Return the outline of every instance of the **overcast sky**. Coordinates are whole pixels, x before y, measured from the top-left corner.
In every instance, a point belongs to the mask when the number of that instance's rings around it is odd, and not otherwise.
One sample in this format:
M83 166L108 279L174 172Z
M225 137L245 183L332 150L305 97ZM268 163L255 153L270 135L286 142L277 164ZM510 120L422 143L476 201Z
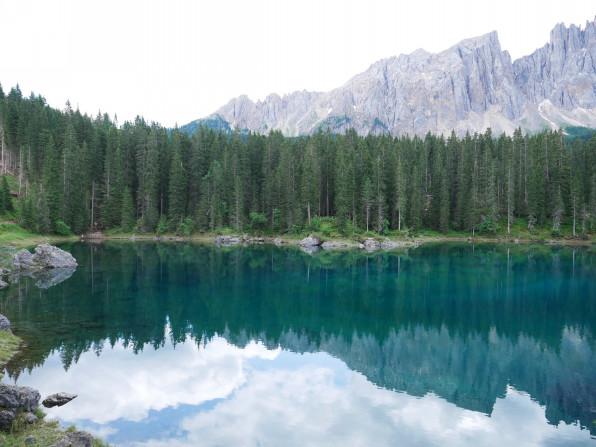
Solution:
M419 48L436 53L464 39L497 30L503 50L508 50L514 59L529 53L547 43L551 29L559 22L584 26L587 20L595 20L596 4L593 0L435 0L354 1L348 0L274 0L160 1L142 0L60 1L0 0L0 82L5 92L18 83L25 96L33 92L43 95L51 106L62 108L68 99L85 114L96 115L98 111L117 116L120 124L139 115L166 126L181 125L211 113L234 97L245 94L255 100L264 98L271 92L282 94L304 89L326 91L341 85L379 59L414 51Z

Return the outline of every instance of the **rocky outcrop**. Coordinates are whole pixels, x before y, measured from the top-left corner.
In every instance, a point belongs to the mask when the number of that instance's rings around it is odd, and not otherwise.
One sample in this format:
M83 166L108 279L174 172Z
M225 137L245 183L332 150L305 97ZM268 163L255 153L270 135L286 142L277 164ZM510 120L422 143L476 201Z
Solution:
M58 443L54 444L49 447L92 447L93 443L93 436L89 433L85 431L75 431L70 433L69 433L61 439Z
M35 248L35 253L31 254L28 250L22 249L14 255L14 270L37 270L46 269L69 268L76 268L78 265L74 257L69 253L57 247L47 244L42 244Z
M11 332L12 333L10 326L10 322L8 318L3 315L0 315L0 330L5 331Z
M71 277L78 265L75 259L70 253L49 244L42 244L35 248L35 253L32 253L25 249L23 249L15 253L15 249L9 246L5 246L0 249L0 254L3 259L3 264L0 268L0 276L6 276L10 282L6 282L0 279L0 288L5 287L10 283L18 282L21 276L29 276L33 278L37 287L46 289L55 285Z
M78 395L63 392L59 393L56 393L49 396L41 402L47 408L51 408L57 406L62 406L74 399Z
M320 238L316 236L311 235L301 240L299 244L302 247L309 247L320 246L322 242Z
M515 84L530 102L539 104L547 100L553 105L569 111L579 108L592 109L596 107L596 27L595 22L587 22L584 30L572 24L568 29L562 22L551 31L550 42L530 55L520 58L513 63L513 68L515 75Z
M4 384L0 384L0 430L7 430L12 424L19 413L32 413L37 407L40 397L40 393L34 388L13 386ZM27 419L32 420L32 418Z
M496 31L465 40L440 53L430 53L420 49L408 55L395 56L378 61L340 87L325 93L302 91L283 96L272 94L263 101L252 102L246 95L233 99L214 113L230 127L266 133L273 129L282 131L287 136L309 135L321 129L341 133L352 127L361 135L370 133L415 134L423 136L428 132L449 134L453 128L460 136L468 130L481 132L490 127L495 135L504 132L510 134L519 127L527 132L569 125L596 127L596 22L587 22L584 30L572 24L568 29L561 23L551 31L550 42L530 55L512 62L508 51L502 51Z
M368 251L372 251L377 250L381 248L381 246L380 242L376 241L375 239L369 238L362 242L363 248Z

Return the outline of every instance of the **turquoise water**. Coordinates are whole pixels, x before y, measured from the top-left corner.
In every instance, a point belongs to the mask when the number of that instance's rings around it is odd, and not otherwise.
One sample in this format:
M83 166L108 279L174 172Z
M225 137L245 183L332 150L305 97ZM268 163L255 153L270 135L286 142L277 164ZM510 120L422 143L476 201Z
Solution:
M70 277L47 289L33 278L23 278L0 293L0 313L7 315L29 346L8 365L5 380L38 388L43 396L64 390L80 396L63 407L48 410L49 416L91 431L117 446L274 445L400 445L409 446L596 445L596 254L590 248L481 246L468 244L430 245L399 252L364 254L358 251L305 253L294 247L216 247L170 243L106 243L65 246L81 264Z

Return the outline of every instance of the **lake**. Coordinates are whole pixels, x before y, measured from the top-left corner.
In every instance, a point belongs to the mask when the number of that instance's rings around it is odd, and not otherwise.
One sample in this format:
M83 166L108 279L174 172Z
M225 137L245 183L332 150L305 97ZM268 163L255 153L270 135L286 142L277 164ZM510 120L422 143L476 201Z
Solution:
M46 410L49 416L99 435L115 446L302 446L309 445L368 446L411 446L596 445L596 256L594 248L453 244L435 244L407 250L366 254L357 250L307 253L295 247L217 247L179 243L106 243L63 245L79 261L79 268L55 279L23 277L0 293L0 309L28 346L7 365L4 381L37 388L43 396L62 391L79 394L66 406Z

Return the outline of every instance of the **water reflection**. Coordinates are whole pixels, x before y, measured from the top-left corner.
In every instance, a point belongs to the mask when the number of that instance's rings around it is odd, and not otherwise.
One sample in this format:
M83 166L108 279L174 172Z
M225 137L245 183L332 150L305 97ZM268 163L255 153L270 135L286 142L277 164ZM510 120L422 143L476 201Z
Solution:
M40 387L43 395L58 391L79 392L79 398L56 412L61 419L104 432L112 442L173 445L173 437L181 445L235 445L311 443L381 444L405 438L410 445L465 445L517 443L525 435L531 444L589 441L589 432L573 425L577 421L594 432L596 361L592 336L596 319L594 254L586 250L456 246L424 247L406 252L363 255L351 252L306 254L298 250L269 247L216 249L186 245L125 244L100 247L71 246L81 266L71 279L50 290L32 293L26 279L2 293L1 307L21 334L29 337L31 348L8 366L9 375L19 383Z
M75 266L67 268L58 268L42 270L26 271L17 271L9 276L9 283L19 283L22 277L29 277L33 279L35 287L42 289L47 289L56 285L57 285L70 278L76 270Z
M79 393L79 398L62 408L48 409L49 415L101 434L117 445L185 446L208 445L369 445L393 445L396 439L403 439L402 445L520 445L547 445L549 440L580 445L589 441L589 434L565 423L555 427L546 423L545 410L527 394L508 385L493 403L490 415L457 406L441 396L441 390L426 390L421 398L405 393L396 393L375 385L363 374L352 370L342 361L324 352L300 354L278 348L270 351L262 342L250 342L243 348L230 344L222 337L215 336L210 342L198 344L190 339L175 346L168 341L160 350L146 349L136 355L121 343L103 346L101 359L89 352L82 355L65 375L58 354L51 355L43 368L21 378L20 383L37 387L44 396L60 388Z

